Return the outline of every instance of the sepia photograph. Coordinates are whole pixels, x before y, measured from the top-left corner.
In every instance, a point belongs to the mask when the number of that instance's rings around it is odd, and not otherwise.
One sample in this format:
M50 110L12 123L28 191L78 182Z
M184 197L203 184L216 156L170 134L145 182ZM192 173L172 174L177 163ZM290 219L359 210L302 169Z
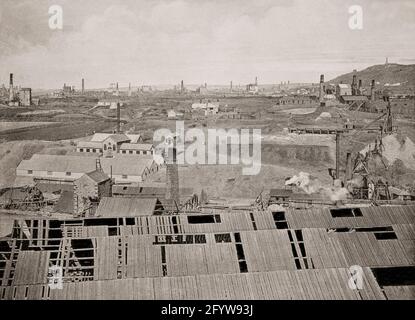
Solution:
M227 316L254 317L261 308L254 301L319 300L415 300L415 0L0 0L0 300L108 300L161 301L156 314L186 318Z

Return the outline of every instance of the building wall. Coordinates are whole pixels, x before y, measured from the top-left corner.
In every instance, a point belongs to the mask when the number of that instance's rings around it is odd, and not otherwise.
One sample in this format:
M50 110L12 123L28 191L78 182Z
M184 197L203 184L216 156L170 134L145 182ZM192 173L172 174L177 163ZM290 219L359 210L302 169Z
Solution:
M18 176L22 176L38 178L44 178L52 180L54 179L59 180L69 180L73 181L80 178L84 173L77 173L71 172L71 174L66 176L66 172L53 172L49 174L48 175L48 171L39 171L33 170L32 173L29 173L28 170L16 170L16 175Z
M85 173L74 173L72 172L70 176L67 176L65 172L54 172L50 175L45 171L33 171L33 174L28 173L28 170L16 170L16 175L21 176L37 178L46 178L52 180L67 180L74 181L82 177ZM129 183L142 182L148 174L148 171L146 170L142 177L141 175L129 175L125 176L121 175L112 175L116 182L117 183Z
M98 204L100 199L105 196L111 196L111 180L109 179L99 184L98 184L87 176L83 175L82 177L74 182L74 213L78 214L84 212L92 207L91 211L95 211L94 210Z

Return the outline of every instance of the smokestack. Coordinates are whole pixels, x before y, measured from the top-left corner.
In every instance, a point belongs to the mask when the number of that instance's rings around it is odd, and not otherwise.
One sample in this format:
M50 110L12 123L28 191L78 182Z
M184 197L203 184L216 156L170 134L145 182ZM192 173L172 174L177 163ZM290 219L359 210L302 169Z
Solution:
M357 92L356 87L357 83L356 82L356 78L357 78L355 74L353 75L352 86L351 84L352 90L352 95L356 95L356 90Z
M349 152L347 152L346 157L346 169L345 178L345 182L351 180L352 178L352 160L351 153Z
M120 133L120 104L121 103L117 102L117 133Z
M255 77L255 84L257 87L258 84L257 77Z
M320 81L319 94L319 98L320 106L324 106L325 105L324 100L324 75L322 75L324 74L320 75Z
M372 80L371 83L370 99L370 100L374 101L375 99L375 80Z
M129 83L128 96L131 96L132 95L131 88L131 83Z
M230 82L230 90L231 94L233 90L233 84L231 80Z
M341 137L340 133L337 132L336 135L336 164L335 162L336 168L336 179L339 179L339 173L340 169L339 167L340 149L340 143Z
M14 101L14 92L13 77L13 73L10 73L9 91L9 102Z
M207 83L205 81L204 87L207 88Z
M177 211L180 202L179 195L179 178L177 161L176 148L176 136L173 139L173 147L169 148L166 160L166 199L168 203L169 209L171 211Z
M358 84L358 94L361 95L362 94L362 90L361 92L362 88L362 81L363 80L359 79Z
M180 91L180 93L183 93L184 91L184 84L183 80L181 80Z
M84 94L85 89L85 85L84 78L82 78L82 94Z

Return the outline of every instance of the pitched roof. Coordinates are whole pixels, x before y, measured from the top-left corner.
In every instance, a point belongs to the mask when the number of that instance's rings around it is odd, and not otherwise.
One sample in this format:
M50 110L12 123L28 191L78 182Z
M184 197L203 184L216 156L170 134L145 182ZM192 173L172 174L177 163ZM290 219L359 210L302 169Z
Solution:
M105 197L101 199L95 215L105 217L131 217L139 215L153 215L156 208L158 202L158 198L138 198L116 197Z
M120 150L137 150L150 151L153 147L153 145L151 144L146 144L128 143L123 143L120 148Z
M130 141L130 138L124 134L113 134L109 136L104 140L110 139L114 140L116 142L121 142Z
M294 192L290 189L281 189L275 188L270 190L270 196L284 196L288 197L292 195L293 193Z
M360 96L342 95L344 96L341 96L344 101L368 101L368 97L366 96L358 95Z
M77 143L77 147L80 148L96 148L100 149L102 148L102 144L101 142L85 141L80 141Z
M102 142L108 138L110 136L115 134L112 133L95 133L92 137L90 141L93 142ZM141 140L141 135L139 134L122 134L128 137L131 141L131 143L136 143Z
M100 183L106 181L110 179L110 177L102 171L98 170L95 170L93 171L85 174L97 183Z
M30 160L22 160L20 164L18 165L17 170L25 170L44 171L61 172L84 173L91 172L96 169L96 157L73 156L61 155L56 155L34 154ZM132 176L142 175L146 169L150 168L154 162L153 157L140 157L120 155L117 155L112 158L100 158L101 165L105 173L109 174L112 166L112 174L117 175L134 175Z

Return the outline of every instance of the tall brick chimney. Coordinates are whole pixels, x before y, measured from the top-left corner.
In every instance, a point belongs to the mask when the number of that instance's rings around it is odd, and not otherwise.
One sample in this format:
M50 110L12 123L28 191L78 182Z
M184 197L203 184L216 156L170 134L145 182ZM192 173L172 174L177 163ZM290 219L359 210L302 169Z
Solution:
M168 152L165 158L166 164L166 194L165 196L169 207L167 209L170 211L176 211L180 203L179 194L179 179L177 159L176 150L176 137L173 137L173 142L172 146L168 150Z
M9 102L14 101L14 92L13 77L13 73L10 73L9 91Z
M324 98L324 75L322 75L324 74L320 75L320 81L319 94L319 98L320 106L324 106L325 105Z
M351 87L352 91L352 95L357 95L357 85L356 81L357 77L354 73L352 82Z
M117 102L117 133L120 133L120 104L121 103Z
M85 91L85 82L83 77L82 79L82 89L81 90L83 91L81 91L83 95Z
M370 100L374 101L375 99L375 80L372 80L371 83L370 96Z
M358 94L361 95L362 93L362 81L363 80L359 79L358 84Z

